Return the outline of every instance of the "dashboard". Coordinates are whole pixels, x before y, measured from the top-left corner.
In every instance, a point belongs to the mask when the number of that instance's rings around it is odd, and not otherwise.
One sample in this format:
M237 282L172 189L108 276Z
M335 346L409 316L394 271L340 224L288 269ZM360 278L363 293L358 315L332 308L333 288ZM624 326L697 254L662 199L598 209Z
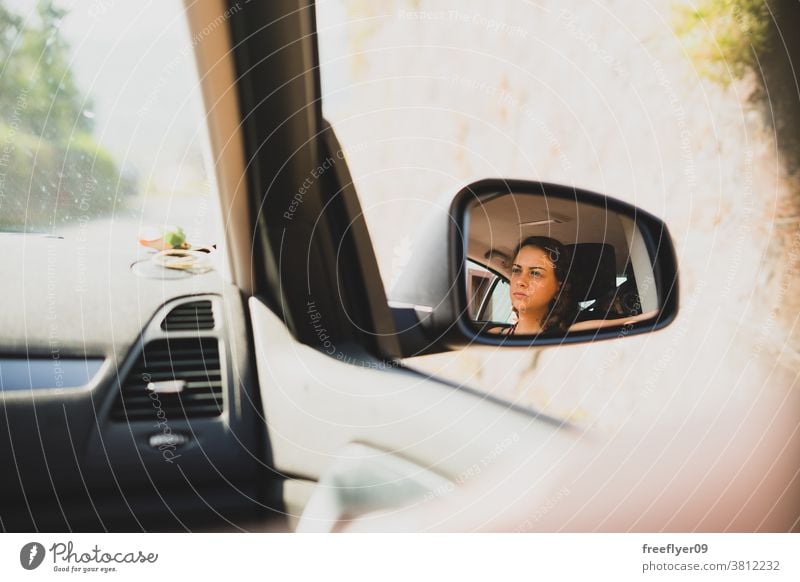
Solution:
M0 261L3 271L16 274L4 283L7 292L0 317L0 475L0 531L134 531L234 527L271 515L280 508L281 482L270 469L269 451L247 326L246 305L239 291L214 271L176 280L139 277L131 267L141 260L140 250L119 251L105 248L76 248L77 242L54 237L3 236L6 251ZM74 262L81 259L92 268L77 269Z

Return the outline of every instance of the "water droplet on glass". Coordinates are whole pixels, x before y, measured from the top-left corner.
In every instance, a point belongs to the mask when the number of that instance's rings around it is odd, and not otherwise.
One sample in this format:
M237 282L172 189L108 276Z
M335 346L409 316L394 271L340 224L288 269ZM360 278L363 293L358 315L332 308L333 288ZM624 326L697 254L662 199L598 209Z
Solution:
M88 118L89 119L93 119L95 116L94 112L84 110L82 113L84 117Z

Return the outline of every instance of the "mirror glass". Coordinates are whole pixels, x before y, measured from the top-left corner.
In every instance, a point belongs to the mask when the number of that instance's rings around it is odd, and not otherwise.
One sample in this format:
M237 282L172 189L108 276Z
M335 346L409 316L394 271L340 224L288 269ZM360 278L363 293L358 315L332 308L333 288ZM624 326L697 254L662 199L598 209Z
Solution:
M563 335L569 332L634 325L638 322L653 319L659 312L659 292L655 283L652 257L634 216L611 210L606 206L538 194L511 194L492 196L473 203L466 214L465 280L468 316L483 332L505 336Z

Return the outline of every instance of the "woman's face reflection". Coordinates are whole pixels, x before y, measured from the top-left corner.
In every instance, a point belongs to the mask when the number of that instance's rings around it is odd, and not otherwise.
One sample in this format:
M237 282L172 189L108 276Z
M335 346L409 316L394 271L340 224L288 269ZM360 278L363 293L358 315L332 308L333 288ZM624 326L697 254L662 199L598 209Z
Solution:
M530 315L540 319L547 314L550 302L558 291L560 285L556 278L554 265L550 258L551 253L546 250L531 246L522 247L513 261L510 283L510 297L513 308L521 318L525 314Z

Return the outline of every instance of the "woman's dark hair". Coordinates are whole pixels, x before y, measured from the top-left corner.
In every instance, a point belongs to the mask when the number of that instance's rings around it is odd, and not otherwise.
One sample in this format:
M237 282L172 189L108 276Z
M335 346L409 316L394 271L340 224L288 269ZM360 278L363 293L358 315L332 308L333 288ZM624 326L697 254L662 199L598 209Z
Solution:
M559 290L551 301L545 319L541 324L543 332L554 332L565 333L574 322L579 310L572 293L571 285L568 280L568 276L571 263L571 255L567 247L554 238L542 236L534 236L523 239L512 254L514 259L523 247L535 247L547 253L553 266L556 279L561 285Z

